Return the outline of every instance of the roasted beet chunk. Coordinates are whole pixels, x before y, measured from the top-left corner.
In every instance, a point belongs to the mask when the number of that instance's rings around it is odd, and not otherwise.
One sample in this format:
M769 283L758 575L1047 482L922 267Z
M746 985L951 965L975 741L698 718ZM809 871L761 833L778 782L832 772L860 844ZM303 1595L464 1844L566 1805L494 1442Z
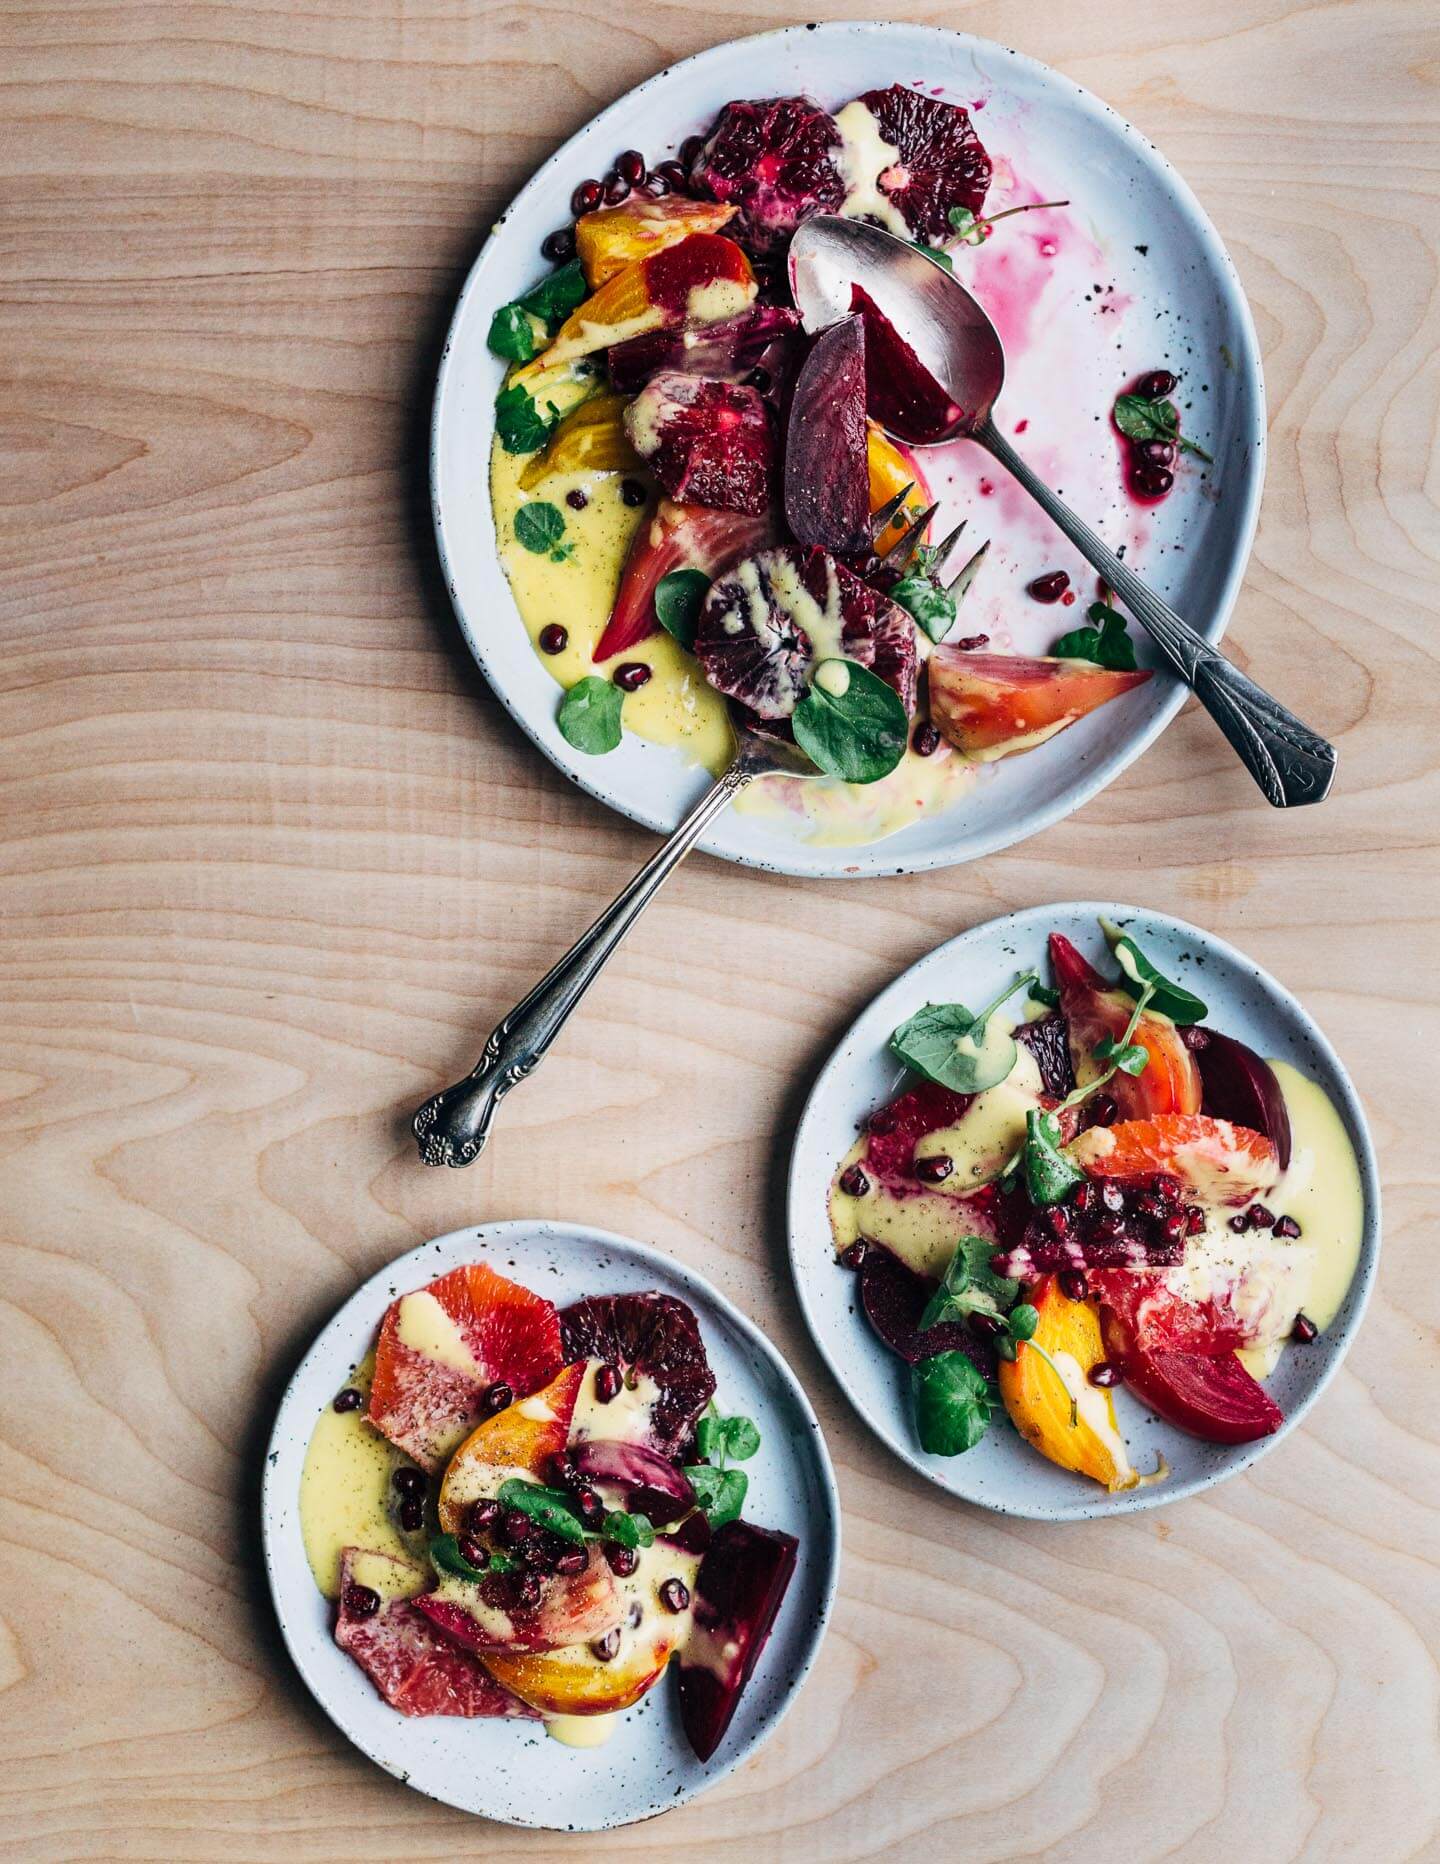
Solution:
M784 374L786 352L799 326L799 313L788 307L761 305L734 319L689 330L661 330L640 335L611 347L607 355L611 384L620 393L635 393L661 370L675 370L716 380L741 381L762 364L772 379Z
M1076 1086L1069 1043L1068 1024L1062 1015L1056 1013L1018 1027L1015 1032L1016 1039L1028 1048L1036 1060L1045 1092L1063 1100Z
M714 1393L715 1383L693 1311L675 1297L653 1293L589 1297L560 1312L562 1339L567 1361L596 1358L652 1380L659 1389L650 1411L651 1447L666 1456L675 1456L688 1442L696 1420Z
M695 193L738 206L736 226L751 247L762 253L782 247L798 225L815 213L838 210L847 194L839 159L843 143L833 118L807 97L788 97L763 101L734 101L727 105L691 165L691 182Z
M995 1354L989 1341L980 1339L964 1325L951 1321L920 1331L920 1320L937 1283L913 1270L883 1245L871 1242L865 1254L859 1273L860 1301L868 1321L885 1344L911 1366L940 1352L959 1351L965 1354L987 1378L995 1376Z
M917 1140L932 1132L958 1124L974 1097L925 1081L875 1112L868 1122L867 1162L882 1176L900 1176L910 1171Z
M770 503L775 446L765 403L755 389L666 370L655 375L625 411L625 427L630 440L670 496L680 504L761 515Z
M694 1603L694 1628L679 1656L679 1692L682 1724L692 1749L700 1760L708 1760L720 1743L767 1640L795 1568L799 1544L793 1537L735 1520L717 1530L698 1572Z
M882 139L897 151L896 162L879 177L879 186L897 208L916 237L938 244L954 235L948 216L951 208L960 207L978 215L983 206L993 167L964 109L897 85L867 93L860 100L875 117Z

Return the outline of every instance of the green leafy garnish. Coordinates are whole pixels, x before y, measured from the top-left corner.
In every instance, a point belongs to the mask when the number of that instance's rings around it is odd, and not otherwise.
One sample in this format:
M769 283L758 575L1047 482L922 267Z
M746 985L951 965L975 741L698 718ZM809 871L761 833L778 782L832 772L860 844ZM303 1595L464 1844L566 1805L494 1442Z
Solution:
M1208 1015L1207 1005L1190 991L1166 978L1145 955L1130 936L1122 934L1113 940L1113 950L1121 971L1120 987L1134 998L1149 985L1151 1007L1181 1026L1199 1023Z
M898 694L876 675L854 662L829 660L822 662L814 680L791 714L796 742L816 766L826 773L851 783L868 784L885 776L899 764L908 742L908 718ZM830 693L819 681L826 667L844 666L849 678L843 693Z
M1084 1174L1060 1149L1061 1135L1058 1123L1050 1113L1031 1108L1026 1114L1026 1135L1022 1157L1027 1189L1032 1204L1042 1208L1059 1204L1083 1181Z
M1016 214L1048 208L1068 207L1069 201L1022 203L987 217L978 216L966 208L956 206L949 210L948 219L960 242L978 247L989 238L997 222Z
M537 321L517 302L502 306L493 315L487 339L489 348L496 354L509 361L528 362L536 355L541 345L543 327L537 328Z
M483 1568L476 1567L461 1554L457 1537L452 1534L442 1534L431 1540L429 1549L432 1562L438 1571L476 1583L488 1575L506 1573L516 1570L518 1563L508 1555L492 1554Z
M912 569L890 589L890 598L906 610L933 642L942 642L954 623L958 609L953 595L926 574Z
M543 320L551 334L586 297L588 290L581 264L577 258L557 268L521 297L519 303L528 311Z
M1213 463L1211 455L1179 432L1179 414L1173 402L1163 397L1150 399L1134 394L1121 394L1114 404L1113 419L1120 432L1134 441L1158 440L1171 443L1209 463Z
M522 505L517 512L514 521L516 539L530 552L541 555L555 555L566 528L563 513L552 503L536 500Z
M600 1532L601 1537L632 1550L647 1548L655 1542L655 1531L648 1517L642 1514L630 1514L619 1511L611 1511L604 1516Z
M543 446L560 417L553 403L547 403L548 419L524 386L517 383L501 392L495 403L496 432L505 451L516 454L532 453Z
M579 261L572 261L558 269L516 300L501 307L493 315L487 342L492 351L510 361L527 362L538 353L544 337L552 336L568 315L586 296L587 288Z
M1060 992L1056 989L1038 982L1032 982L1029 991L1029 996L1044 1007L1053 1010L1060 1006Z
M1014 1036L998 1030L987 1033L990 1019L1011 995L1036 981L1032 972L1016 979L977 1015L960 1004L928 1004L893 1032L889 1047L906 1065L935 1083L962 1093L979 1093L1004 1081L1013 1069L1018 1054Z
M707 1464L684 1466L684 1472L694 1488L698 1504L713 1529L739 1518L748 1490L748 1477L742 1469L720 1469Z
M1092 1052L1096 1059L1104 1063L1112 1063L1115 1069L1137 1077L1148 1064L1148 1052L1143 1045L1134 1043L1122 1044L1107 1036L1097 1044Z
M942 249L930 245L922 241L913 241L914 248L953 274L954 270L954 262L950 255Z
M972 1233L961 1239L937 1289L922 1312L920 1328L926 1330L948 1321L962 1320L977 1312L999 1317L1015 1299L1019 1291L1019 1282L996 1274L989 1264L996 1245Z
M584 1545L586 1531L570 1497L563 1491L513 1478L503 1483L497 1493L501 1505L523 1513L538 1526L576 1545Z
M760 1449L760 1434L752 1419L742 1415L723 1417L712 1403L696 1427L696 1450L703 1461L693 1466L686 1466L684 1472L694 1487L698 1503L713 1529L739 1517L748 1489L748 1478L742 1470L727 1468L727 1461L747 1461Z
M669 573L657 583L654 597L656 614L663 628L689 650L693 647L701 608L710 587L710 579L698 569L680 569Z
M1078 1427L1078 1403L1050 1353L1034 1337L1040 1322L1039 1310L1025 1302L1013 1308L1007 1319L1005 1332L996 1342L997 1351L1002 1358L1012 1362L1017 1358L1019 1345L1027 1345L1046 1363L1065 1389L1069 1402L1071 1428Z
M918 1439L928 1454L948 1457L966 1453L983 1439L996 1403L990 1385L965 1353L954 1350L931 1356L912 1370L912 1391Z
M1090 625L1067 633L1055 643L1052 652L1056 657L1088 660L1113 670L1130 671L1136 668L1134 646L1128 634L1126 619L1120 612L1100 602L1090 604L1087 614Z
M556 716L561 735L577 750L594 755L609 753L618 746L622 737L621 718L623 694L617 686L599 676L591 675L580 680L565 693Z

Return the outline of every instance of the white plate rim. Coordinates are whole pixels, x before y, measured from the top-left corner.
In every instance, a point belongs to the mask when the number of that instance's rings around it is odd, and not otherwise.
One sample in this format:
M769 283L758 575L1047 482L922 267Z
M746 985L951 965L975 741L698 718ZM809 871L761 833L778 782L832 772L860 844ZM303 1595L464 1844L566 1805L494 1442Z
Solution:
M316 1704L366 1758L417 1791L467 1813L517 1828L580 1832L623 1828L695 1800L755 1756L789 1713L818 1657L835 1607L841 1548L841 1506L832 1462L820 1423L795 1372L762 1330L705 1277L659 1249L617 1232L563 1220L520 1218L463 1227L432 1238L382 1265L347 1298L311 1340L285 1387L265 1450L261 1490L261 1538L270 1598L290 1660ZM812 1528L819 1581L819 1605L810 1622L802 1660L790 1673L773 1709L753 1732L721 1760L712 1760L703 1779L620 1817L587 1822L584 1818L528 1820L478 1808L399 1775L328 1698L324 1685L312 1672L293 1632L284 1606L282 1511L297 1498L282 1494L281 1451L298 1433L291 1416L302 1409L311 1429L314 1420L303 1390L314 1372L348 1340L357 1322L372 1311L375 1327L410 1269L432 1280L438 1261L457 1266L460 1252L481 1245L499 1252L540 1236L552 1242L629 1257L682 1286L693 1301L703 1328L708 1307L747 1341L779 1379L804 1424L823 1508ZM306 1565L301 1577L313 1590L314 1582ZM342 1378L353 1362L346 1356L339 1373Z
M1260 346L1251 310L1236 267L1209 216L1182 175L1149 139L1094 93L1029 55L971 33L903 22L835 21L783 27L708 47L653 74L583 124L536 170L499 217L497 225L524 217L527 205L587 130L625 120L649 91L677 74L744 47L756 51L803 34L863 38L898 33L1005 55L1031 73L1070 88L1081 110L1110 118L1135 142L1138 158L1151 168L1189 222L1241 336L1235 366L1242 379L1250 415L1249 450L1253 465L1245 483L1237 540L1205 638L1217 644L1227 629L1253 551L1267 462L1267 414ZM889 841L832 847L795 840L793 853L773 857L718 844L711 832L699 837L700 850L736 864L801 878L856 878L924 872L970 862L1027 840L1083 807L1148 749L1188 699L1190 689L1160 666L1156 673L1170 688L1148 722L1122 742L1110 746L1054 801L1025 812L1015 830L980 827L959 851L943 848L896 854ZM473 295L480 292L496 243L486 239L466 276L448 328L433 393L429 453L430 507L441 570L461 634L473 658L504 708L538 748L587 795L640 825L668 835L677 823L643 804L613 795L586 773L586 758L544 734L499 678L485 649L483 628L473 625L461 601L446 534L441 483L441 435L453 347Z
M1327 1333L1332 1349L1304 1394L1292 1405L1278 1431L1252 1444L1232 1446L1224 1467L1184 1483L1164 1483L1102 1498L1078 1476L1075 1502L1061 1506L1006 1503L987 1495L961 1495L923 1461L914 1444L853 1403L851 1407L884 1445L923 1478L957 1501L1019 1518L1043 1521L1087 1520L1153 1510L1204 1492L1242 1473L1283 1442L1301 1422L1340 1368L1362 1323L1377 1273L1381 1234L1381 1194L1378 1164L1364 1106L1337 1051L1297 998L1264 967L1224 939L1174 915L1117 901L1061 901L1036 905L984 921L933 948L889 981L848 1025L818 1073L797 1125L787 1182L787 1252L798 1301L814 1344L849 1400L850 1387L828 1341L807 1287L815 1268L804 1241L815 1214L800 1207L807 1148L817 1143L808 1130L849 1061L846 1052L892 992L902 995L918 974L959 960L969 948L1006 933L1018 940L1053 929L1057 915L1149 923L1192 942L1244 970L1321 1058L1339 1091L1340 1111L1354 1142L1364 1198L1364 1221L1359 1259L1340 1320ZM871 1336L877 1354L887 1350Z

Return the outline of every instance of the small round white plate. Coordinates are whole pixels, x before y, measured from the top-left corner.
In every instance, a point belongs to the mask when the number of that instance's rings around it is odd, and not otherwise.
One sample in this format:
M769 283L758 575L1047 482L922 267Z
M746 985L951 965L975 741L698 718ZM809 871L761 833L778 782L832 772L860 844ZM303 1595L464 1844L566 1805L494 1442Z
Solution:
M504 1823L575 1831L598 1830L630 1823L683 1804L736 1769L757 1752L794 1701L820 1647L833 1602L839 1562L839 1506L830 1459L813 1412L793 1373L757 1328L708 1283L658 1251L615 1234L571 1224L513 1221L453 1232L398 1258L360 1288L325 1327L303 1359L283 1398L269 1448L263 1483L263 1535L268 1578L285 1642L306 1684L333 1721L366 1755L407 1784L445 1803ZM388 1303L457 1266L480 1260L563 1306L588 1294L659 1290L685 1300L697 1314L724 1411L752 1416L761 1431L761 1448L750 1464L749 1517L760 1525L791 1533L800 1541L797 1567L773 1630L718 1753L708 1764L694 1758L681 1729L672 1678L667 1678L625 1715L608 1744L590 1751L562 1747L531 1722L406 1717L389 1707L331 1635L332 1608L314 1584L302 1542L298 1501L304 1456L315 1421L372 1344Z
M1348 1075L1332 1047L1296 999L1259 967L1222 940L1181 920L1109 901L1035 907L983 924L937 948L890 984L856 1020L818 1076L797 1131L789 1183L789 1244L800 1303L817 1346L863 1419L895 1454L949 1493L997 1511L1042 1520L1077 1520L1155 1508L1211 1487L1268 1454L1295 1427L1335 1373L1359 1325L1374 1277L1380 1239L1380 1194L1375 1156L1364 1114ZM1122 923L1163 972L1193 987L1209 1007L1208 1024L1245 1042L1263 1056L1287 1061L1324 1088L1339 1111L1358 1157L1366 1216L1357 1271L1338 1316L1313 1345L1287 1350L1266 1385L1286 1415L1279 1432L1254 1444L1227 1446L1204 1443L1161 1421L1121 1387L1115 1394L1118 1420L1137 1469L1148 1470L1162 1451L1173 1473L1157 1485L1114 1495L1042 1458L1006 1425L1002 1412L978 1447L954 1459L929 1456L918 1447L910 1411L906 1368L880 1342L859 1309L853 1276L836 1263L826 1207L831 1174L868 1115L896 1093L907 1073L887 1048L891 1031L926 1001L985 1003L1021 970L1044 965L1047 934L1062 932L1099 966L1106 956L1099 917Z
M495 402L504 366L486 347L491 314L542 275L541 237L569 220L572 189L634 146L657 162L709 123L728 100L806 92L831 109L872 88L904 83L968 106L997 167L990 205L1037 198L1071 201L1057 227L1045 215L1005 220L982 248L959 248L957 269L999 322L1010 367L997 419L1032 465L1205 636L1218 639L1235 600L1254 533L1265 463L1265 412L1258 343L1236 271L1211 223L1183 180L1141 134L1090 93L1041 64L974 36L903 24L835 22L781 30L713 48L660 73L599 114L538 170L487 240L461 292L438 377L432 425L431 500L445 577L465 640L502 702L552 761L592 795L653 829L669 831L709 782L677 753L628 735L617 750L599 758L574 751L556 727L559 688L529 643L496 552L488 479ZM829 847L806 843L773 817L729 810L699 843L710 853L762 868L813 877L911 872L968 861L1032 835L1080 806L1144 751L1180 707L1185 689L1166 672L1029 753L985 768L975 787L950 808L872 845ZM926 453L926 470L942 509L936 534L968 516L970 540L994 540L985 571L968 598L958 633L988 632L997 647L1043 654L1085 608L1044 608L1023 594L1028 580L1063 566L1083 596L1095 579L1051 525L977 448L965 441ZM1144 510L1127 499L1108 409L1135 374L1166 365L1181 373L1185 427L1217 461L1204 485L1191 464L1166 502Z

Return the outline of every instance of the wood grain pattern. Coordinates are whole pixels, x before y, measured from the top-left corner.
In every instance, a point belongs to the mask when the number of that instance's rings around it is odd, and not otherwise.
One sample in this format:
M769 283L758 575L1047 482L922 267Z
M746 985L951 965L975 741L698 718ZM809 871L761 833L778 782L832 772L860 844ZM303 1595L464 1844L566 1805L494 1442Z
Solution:
M698 862L682 871L540 1075L507 1105L502 1141L467 1175L420 1171L403 1121L633 870L652 842L568 787L508 723L463 655L432 562L421 441L440 332L477 240L530 168L599 106L672 58L785 19L784 12L391 1L12 4L0 14L0 785L4 1401L0 1440L0 1853L22 1859L572 1858L576 1843L484 1827L411 1795L353 1753L306 1696L279 1649L256 1556L256 1465L280 1387L310 1334L363 1274L424 1237L480 1217L580 1217L649 1239L709 1274L775 1337L813 1393L839 1466L848 1535L837 1621L798 1711L760 1760L690 1809L584 1847L601 1856L820 1859L1397 1859L1440 1854L1436 1167L1432 1120L1413 1092L1434 1069L1438 895L1435 515L1438 22L1418 0L1119 0L901 9L1017 43L1095 89L1155 138L1197 188L1237 258L1260 322L1273 423L1266 509L1233 643L1252 671L1341 744L1341 781L1324 811L1275 817L1193 707L1124 780L1046 837L971 870L829 888ZM1373 1116L1387 1183L1383 1278L1344 1374L1286 1450L1212 1498L1108 1525L1028 1527L953 1506L886 1460L809 1348L782 1265L780 1172L807 1081L841 1028L898 965L998 909L1096 892L1136 897L1233 937L1308 1001L1353 1070Z

